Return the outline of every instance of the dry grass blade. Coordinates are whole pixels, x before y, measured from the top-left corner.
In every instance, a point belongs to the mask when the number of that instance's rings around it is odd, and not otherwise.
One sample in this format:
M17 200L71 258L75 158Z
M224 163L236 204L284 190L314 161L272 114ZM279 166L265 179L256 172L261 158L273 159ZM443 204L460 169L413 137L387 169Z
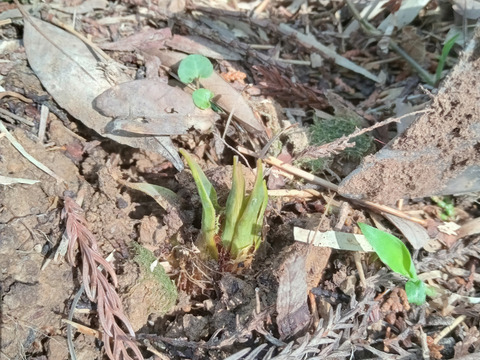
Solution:
M12 145L29 161L41 170L53 177L59 182L65 182L65 180L56 174L46 166L37 160L26 151L25 149L15 138L7 129L4 124L0 120L0 133L3 133Z
M104 332L105 351L108 357L113 360L132 360L126 349L131 349L139 360L144 358L134 341L135 333L128 319L124 313L122 304L118 294L115 290L117 279L114 269L98 252L98 247L95 237L88 228L81 208L71 197L65 196L64 216L66 217L66 230L69 241L67 258L71 265L75 267L75 250L77 242L80 250L82 265L82 278L86 293L89 299L97 304L99 320ZM111 276L112 286L103 270ZM120 325L127 329L130 336L127 335Z

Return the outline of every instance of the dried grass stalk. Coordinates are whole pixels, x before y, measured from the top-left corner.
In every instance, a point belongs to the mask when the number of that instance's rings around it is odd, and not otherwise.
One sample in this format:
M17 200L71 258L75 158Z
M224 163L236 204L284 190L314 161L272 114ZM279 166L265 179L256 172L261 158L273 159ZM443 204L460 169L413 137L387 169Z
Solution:
M98 247L95 237L88 227L81 208L71 197L65 196L64 205L64 216L66 220L66 230L69 241L67 259L72 266L76 266L75 259L75 250L77 242L80 250L82 267L82 279L88 298L93 302L97 302L99 320L102 327L106 354L111 360L133 360L127 352L128 347L132 350L138 359L144 359L134 340L135 333L128 319L124 313L123 307L118 294L115 289L119 283L112 265L99 254ZM128 330L129 337L122 328L122 326ZM107 278L106 274L110 275L112 285Z

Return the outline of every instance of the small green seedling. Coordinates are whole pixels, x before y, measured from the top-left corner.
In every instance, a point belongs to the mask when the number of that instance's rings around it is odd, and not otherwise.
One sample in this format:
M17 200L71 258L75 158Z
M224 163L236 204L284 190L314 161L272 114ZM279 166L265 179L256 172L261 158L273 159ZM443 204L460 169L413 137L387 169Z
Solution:
M213 72L213 66L209 59L204 56L193 54L194 55L189 55L181 61L178 70L178 75L181 81L186 84L196 82L197 89L193 92L192 97L195 105L201 109L206 109L211 107L210 101L215 96L209 89L199 88L198 79L201 78L207 78L211 76Z
M410 253L404 243L399 239L393 235L380 230L363 223L357 223L363 234L378 255L381 261L393 270L409 279L405 285L406 294L410 303L421 305L426 302L426 295L433 295L434 291L425 285L425 283L419 279L416 273Z
M456 34L456 35L449 39L444 45L442 51L437 67L435 77L435 84L439 84L438 83L441 79L445 64L447 58L451 50L460 34Z
M443 210L441 214L439 215L442 220L444 221L448 221L452 220L455 215L455 207L451 198L447 197L443 197L443 198L436 196L432 196L431 199L434 202Z
M243 261L251 251L257 249L261 242L261 233L263 222L263 216L267 205L268 199L266 184L263 178L263 171L262 162L258 159L257 166L257 174L254 188L248 197L245 193L245 180L243 176L241 165L236 157L234 159L232 188L229 194L225 208L219 207L216 191L199 166L184 149L179 152L184 156L192 172L202 204L202 216L200 241L202 246L211 258L219 259L219 248L223 248L235 262Z

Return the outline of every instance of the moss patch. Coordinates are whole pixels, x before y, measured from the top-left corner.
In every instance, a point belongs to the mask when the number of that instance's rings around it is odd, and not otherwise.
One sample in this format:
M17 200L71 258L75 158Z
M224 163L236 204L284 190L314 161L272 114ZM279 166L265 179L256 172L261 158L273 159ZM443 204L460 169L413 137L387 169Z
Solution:
M310 144L318 146L327 144L341 137L352 133L360 126L355 119L340 117L336 117L329 120L321 120L315 119L313 124L309 128ZM335 157L350 161L358 162L366 155L374 150L373 137L368 133L355 137L349 141L355 143L354 147L347 148L334 157L324 158L306 161L306 165L314 171L322 170L329 166Z
M178 293L175 284L166 274L164 269L161 265L157 265L151 272L150 267L153 262L157 260L153 253L136 242L132 242L132 250L134 254L133 260L139 265L142 276L142 282L147 282L149 285L150 294L148 295L155 297L154 306L150 311L158 313L162 315L167 312L175 305Z

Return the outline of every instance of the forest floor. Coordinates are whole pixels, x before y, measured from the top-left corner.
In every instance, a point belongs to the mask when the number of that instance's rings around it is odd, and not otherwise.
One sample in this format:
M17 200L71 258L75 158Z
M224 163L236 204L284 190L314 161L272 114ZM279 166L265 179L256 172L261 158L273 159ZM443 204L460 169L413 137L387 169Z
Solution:
M464 124L478 119L477 51L468 60L474 70L461 76L452 71L473 34L476 8L462 9L464 1L416 1L417 7L406 6L412 1L239 1L54 0L22 6L29 15L25 18L14 3L0 3L0 241L1 359L125 359L140 352L145 359L471 359L480 357L479 307L480 217L479 193L436 197L439 175L470 163L479 165L479 143L457 154L458 144L475 142L479 135ZM217 191L219 204L225 206L231 185L234 156L239 156L248 194L255 185L257 158L262 159L269 201L261 221L261 245L238 261L222 247L217 233L218 261L210 258L198 239L202 236L202 200L191 172L178 152L181 147L193 156ZM369 247L361 244L358 223L366 223L400 238L411 253L418 278L436 291L421 304L409 303L405 278L386 267ZM441 160L414 159L406 165L394 162L375 170L375 176L350 181L347 188L358 196L349 198L336 192L342 180L421 116L418 127L407 131L397 148L412 154L421 153L423 144L437 141ZM203 55L212 61L214 74L192 83L213 91L213 109L201 110L192 105L191 89L177 80L177 67L184 54ZM404 49L407 57L392 50L392 42ZM352 138L344 138L367 127L371 130ZM122 354L108 354L108 343ZM93 252L111 263L94 260ZM337 240L347 236L354 245ZM368 22L360 21L351 6ZM71 235L78 234L77 248ZM323 233L323 241L311 239Z

